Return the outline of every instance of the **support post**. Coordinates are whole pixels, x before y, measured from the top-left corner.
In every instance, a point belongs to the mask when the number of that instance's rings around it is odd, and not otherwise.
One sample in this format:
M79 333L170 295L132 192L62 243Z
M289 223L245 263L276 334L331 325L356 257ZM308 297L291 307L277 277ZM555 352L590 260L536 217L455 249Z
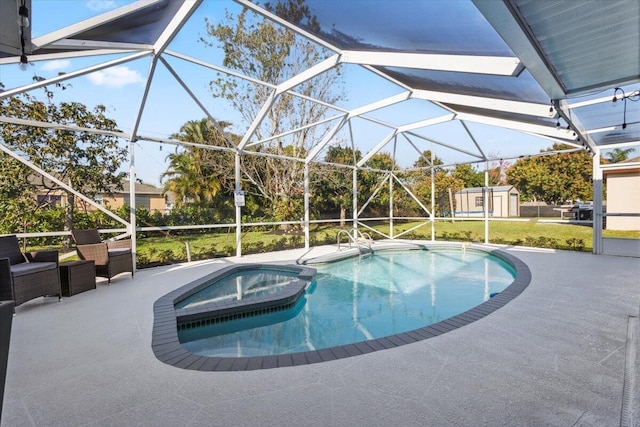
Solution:
M596 149L593 159L593 216L592 220L593 244L593 254L603 254L603 187L603 174L600 165L600 150Z
M353 229L355 232L358 228L358 191L357 180L358 168L356 165L353 170L352 187L352 192L353 198L352 203L353 215L352 213L353 221Z
M135 141L130 139L129 146L130 165L129 170L129 182L130 186L129 193L130 216L128 230L131 236L132 258L132 262L134 273L136 270L137 247L136 230L136 204L135 202L136 198L135 185L136 181L135 164Z
M434 152L433 150L434 146L432 142L430 153L430 163L431 169L430 167L431 185L431 209L430 213L431 229L431 242L435 241L435 180L434 157Z
M240 258L242 255L241 239L242 231L242 221L241 214L242 216L241 208L234 200L235 207L236 219L236 257ZM241 170L240 153L236 151L235 156L235 193L237 194L241 189Z
M309 164L305 162L304 167L304 226L305 248L307 251L310 247L310 222L309 189Z
M487 160L485 163L484 181L483 196L484 220L484 243L487 244L489 243L489 199L488 201L489 193L489 172L488 174L489 167L489 163Z
M453 199L452 190L451 188L448 188L449 205L451 218L452 218L452 222L455 222L455 216Z
M389 175L389 235L392 240L394 239L394 228L393 230L394 225L393 210L394 205L393 204L393 172L390 172Z

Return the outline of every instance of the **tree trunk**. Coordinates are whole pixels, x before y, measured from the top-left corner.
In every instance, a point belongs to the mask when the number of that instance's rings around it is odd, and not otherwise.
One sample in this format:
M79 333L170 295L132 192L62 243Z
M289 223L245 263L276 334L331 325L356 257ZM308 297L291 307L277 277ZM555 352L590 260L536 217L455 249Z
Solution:
M344 205L340 205L340 226L343 227L345 226L346 220L346 208Z

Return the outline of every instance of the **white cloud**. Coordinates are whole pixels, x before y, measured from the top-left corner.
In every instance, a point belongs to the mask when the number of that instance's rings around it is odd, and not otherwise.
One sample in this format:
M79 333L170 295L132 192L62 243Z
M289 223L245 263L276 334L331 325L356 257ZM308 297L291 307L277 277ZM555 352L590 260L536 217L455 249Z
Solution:
M116 8L116 3L111 0L90 0L86 3L86 7L93 11L99 12L109 10Z
M41 67L42 70L46 71L50 71L63 70L69 68L70 64L70 60L53 60L45 62Z
M140 75L140 73L125 66L118 66L95 72L87 75L89 81L98 86L104 86L114 88L119 88L129 84L141 83L146 80Z

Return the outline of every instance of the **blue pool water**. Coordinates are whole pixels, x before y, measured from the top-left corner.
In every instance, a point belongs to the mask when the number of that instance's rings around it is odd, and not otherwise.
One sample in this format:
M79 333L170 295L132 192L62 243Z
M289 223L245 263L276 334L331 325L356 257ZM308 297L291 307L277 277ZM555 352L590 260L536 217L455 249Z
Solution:
M314 266L318 272L305 294L292 308L282 311L179 331L179 340L188 351L201 355L226 357L257 356L292 353L338 346L392 335L423 327L463 312L488 300L491 294L502 291L515 279L513 269L500 259L483 252L450 250L442 251L413 250L380 252L364 258L352 258L329 264Z

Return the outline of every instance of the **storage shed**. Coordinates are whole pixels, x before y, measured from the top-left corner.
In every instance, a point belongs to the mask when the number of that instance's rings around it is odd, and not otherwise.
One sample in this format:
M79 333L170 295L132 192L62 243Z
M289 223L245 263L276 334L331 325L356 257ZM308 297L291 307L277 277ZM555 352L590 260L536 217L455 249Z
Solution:
M484 200L488 198L489 202L488 210L490 217L499 218L516 217L520 217L519 192L513 185L505 185L507 186L483 187L476 187L463 189L455 193L455 217L482 217L484 214ZM484 196L488 193L488 197Z

